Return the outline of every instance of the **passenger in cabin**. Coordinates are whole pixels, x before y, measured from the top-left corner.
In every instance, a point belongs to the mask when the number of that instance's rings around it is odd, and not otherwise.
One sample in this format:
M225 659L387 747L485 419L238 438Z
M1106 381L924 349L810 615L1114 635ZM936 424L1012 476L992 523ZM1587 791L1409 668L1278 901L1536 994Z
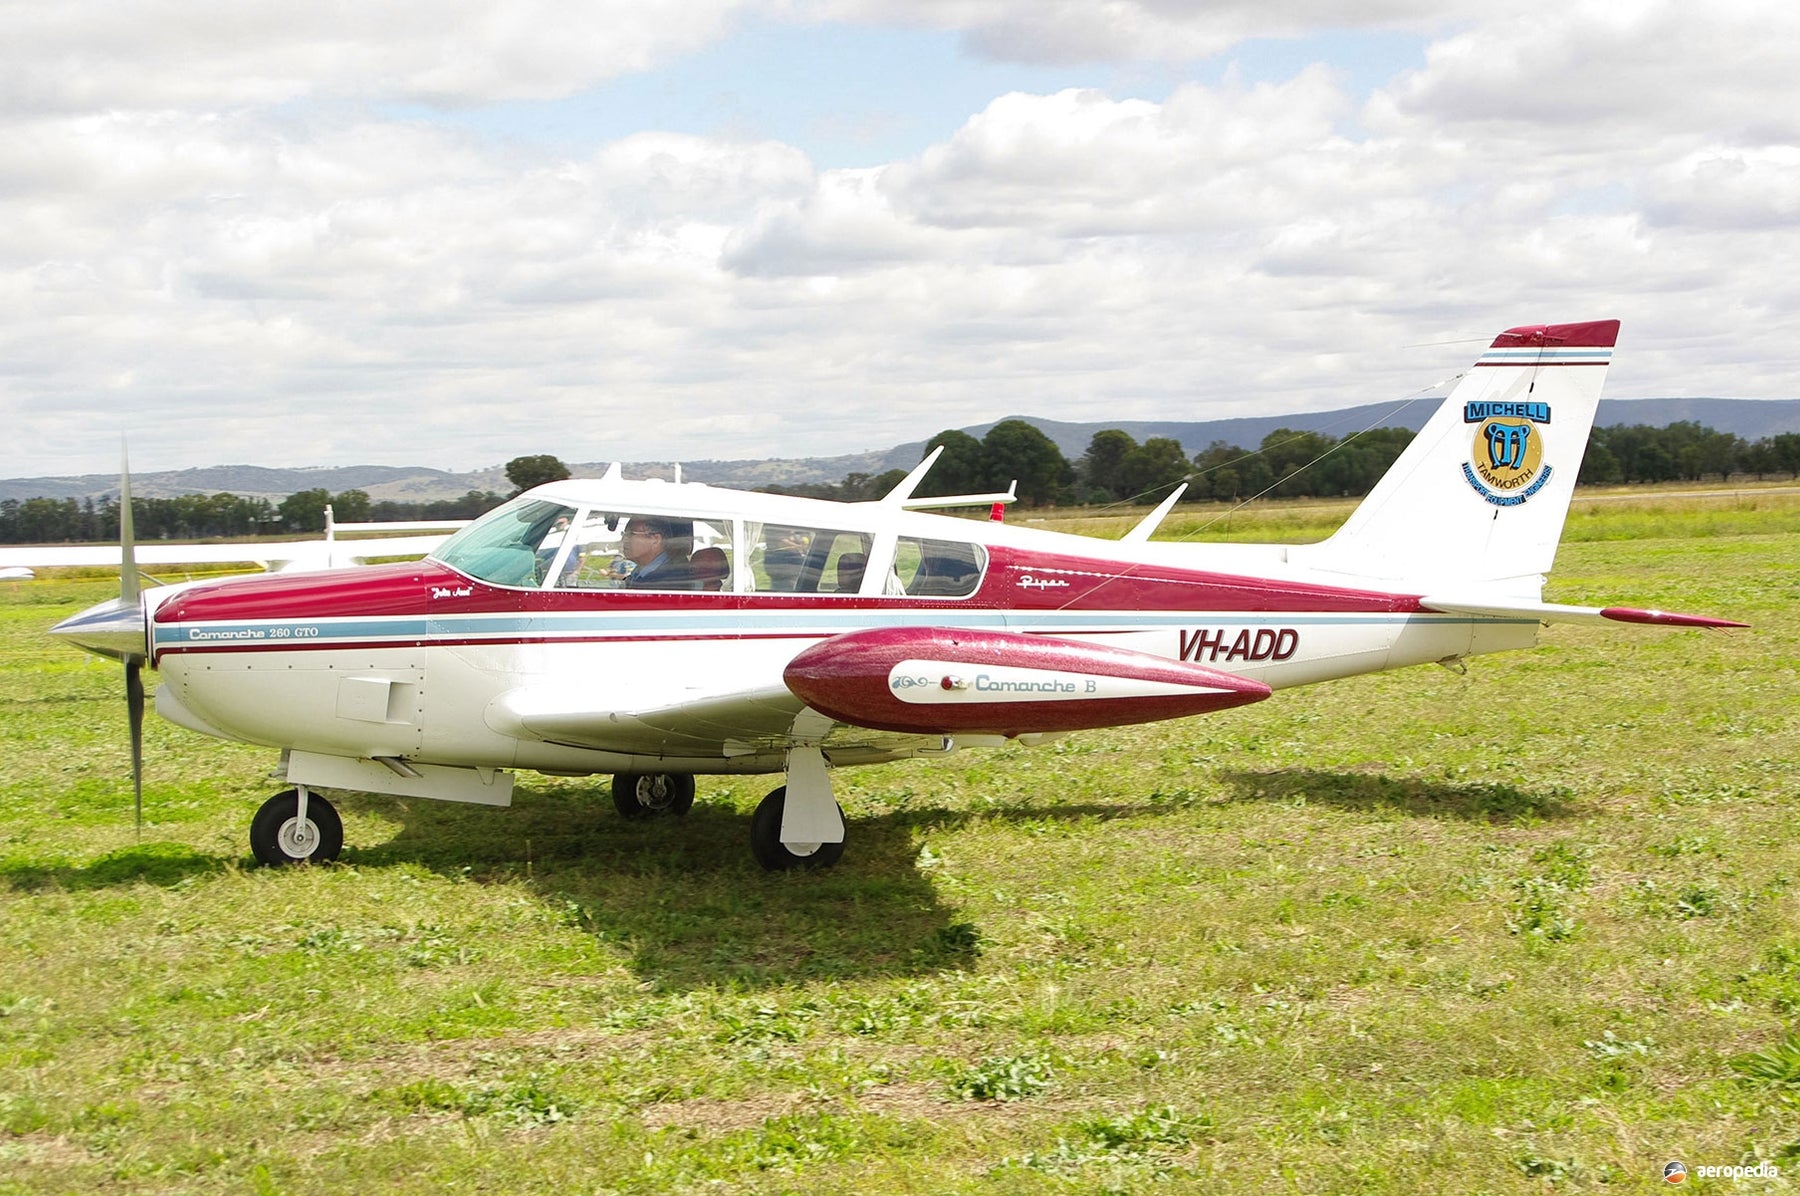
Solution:
M716 547L705 547L695 551L690 559L689 570L697 590L709 592L720 592L729 588L730 564L724 549Z
M685 590L693 589L693 580L689 571L688 554L691 537L678 535L672 521L650 516L632 516L622 533L619 565L625 587L637 589Z
M836 564L836 581L835 592L841 594L854 594L860 591L868 560L864 553L847 552L840 555Z
M811 540L810 534L803 529L788 527L769 527L767 531L767 547L763 559L763 568L769 579L768 590L775 592L792 592L801 587L801 578Z

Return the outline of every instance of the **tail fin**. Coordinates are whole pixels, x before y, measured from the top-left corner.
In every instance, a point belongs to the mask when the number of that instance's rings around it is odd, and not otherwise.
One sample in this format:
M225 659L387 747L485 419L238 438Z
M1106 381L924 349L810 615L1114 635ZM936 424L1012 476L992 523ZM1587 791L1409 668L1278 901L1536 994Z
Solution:
M1494 592L1536 596L1555 556L1619 327L1618 320L1515 328L1500 334L1345 524L1326 542L1290 550L1291 561L1311 568L1367 579L1437 587L1491 582Z

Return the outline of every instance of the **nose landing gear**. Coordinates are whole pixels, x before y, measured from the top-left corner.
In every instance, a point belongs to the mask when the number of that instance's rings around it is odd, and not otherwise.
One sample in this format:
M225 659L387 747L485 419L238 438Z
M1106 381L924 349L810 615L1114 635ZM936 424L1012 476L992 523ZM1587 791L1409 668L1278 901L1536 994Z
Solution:
M343 845L343 827L336 809L324 798L312 793L303 785L276 794L263 803L252 820L250 838L252 851L258 862L266 866L282 866L306 862L329 862L338 858Z

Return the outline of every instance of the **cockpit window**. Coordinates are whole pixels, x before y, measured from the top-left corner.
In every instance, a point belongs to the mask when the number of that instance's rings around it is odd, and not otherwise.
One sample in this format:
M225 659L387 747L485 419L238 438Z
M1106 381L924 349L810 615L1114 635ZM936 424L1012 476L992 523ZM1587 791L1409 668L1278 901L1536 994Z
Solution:
M554 564L556 588L593 589L619 588L627 573L621 551L625 518L617 513L590 510L584 512L570 531L565 549Z
M572 506L546 500L521 498L491 511L441 545L431 557L481 581L504 586L587 590L620 589L680 591L730 591L733 587L731 524L680 516Z
M490 512L451 537L432 554L432 558L478 580L498 585L530 587L541 585L564 542L576 513L568 504L521 497Z
M556 565L556 587L578 589L625 589L690 591L702 588L699 573L706 572L709 584L728 575L728 569L714 573L708 560L698 572L694 564L696 531L703 528L714 538L718 533L692 519L651 514L628 514L596 510L586 511L571 533L571 543Z
M875 538L867 532L811 526L760 523L587 507L521 496L482 517L442 544L432 557L472 578L497 585L528 588L854 595L862 590ZM980 544L902 536L897 543L891 569L867 580L867 592L909 597L968 598L979 589L988 560Z

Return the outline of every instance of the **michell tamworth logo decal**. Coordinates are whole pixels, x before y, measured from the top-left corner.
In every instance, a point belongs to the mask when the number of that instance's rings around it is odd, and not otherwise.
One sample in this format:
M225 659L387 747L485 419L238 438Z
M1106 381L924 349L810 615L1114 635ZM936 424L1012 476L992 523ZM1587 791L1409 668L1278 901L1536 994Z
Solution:
M1464 411L1464 422L1475 426L1470 460L1462 465L1466 480L1487 502L1504 507L1522 505L1549 482L1553 469L1544 463L1547 427L1551 422L1551 405L1537 402L1467 402Z

